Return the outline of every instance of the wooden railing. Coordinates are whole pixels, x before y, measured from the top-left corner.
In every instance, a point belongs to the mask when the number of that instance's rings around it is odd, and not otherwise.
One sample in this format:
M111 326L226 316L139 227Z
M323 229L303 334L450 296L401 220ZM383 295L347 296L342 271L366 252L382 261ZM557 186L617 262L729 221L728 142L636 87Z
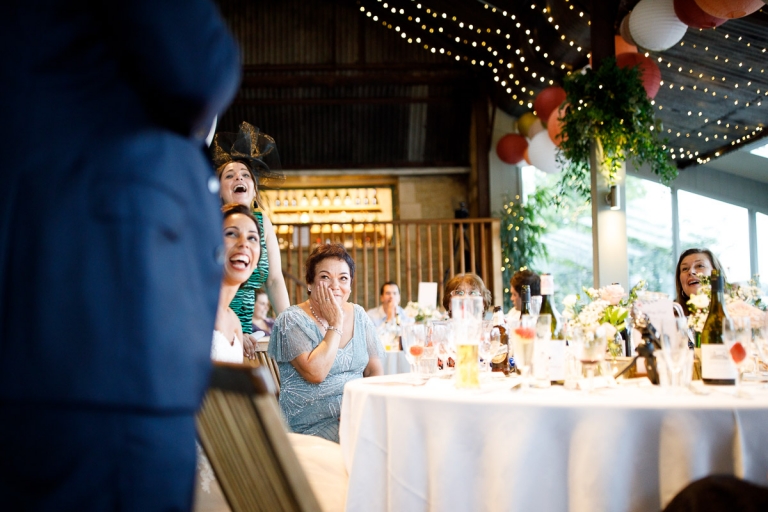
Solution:
M367 309L378 305L380 286L387 281L394 281L401 287L401 305L417 300L419 282L438 282L438 305L442 300L444 283L457 273L472 272L480 275L492 293L494 304L502 304L500 225L499 219L455 219L393 221L389 222L363 222L340 224L275 224L281 251L282 265L292 305L307 299L305 279L304 262L311 251L317 244L330 242L343 243L355 262L356 268L351 300Z

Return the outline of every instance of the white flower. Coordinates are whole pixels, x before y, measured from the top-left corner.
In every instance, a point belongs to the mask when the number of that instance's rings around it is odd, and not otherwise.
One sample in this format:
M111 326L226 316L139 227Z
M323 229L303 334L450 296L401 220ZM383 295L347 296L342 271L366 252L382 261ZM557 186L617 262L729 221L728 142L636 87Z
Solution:
M617 331L616 327L609 323L605 323L601 324L601 326L605 331L606 338L609 340L613 340Z
M690 297L689 302L693 305L698 309L702 309L707 308L710 302L710 297L703 293L697 293Z
M565 297L562 302L565 307L567 308L572 307L576 304L577 300L578 300L576 295L574 294L570 294Z
M624 295L625 291L621 285L612 285L606 286L598 290L599 297L612 305L618 305Z

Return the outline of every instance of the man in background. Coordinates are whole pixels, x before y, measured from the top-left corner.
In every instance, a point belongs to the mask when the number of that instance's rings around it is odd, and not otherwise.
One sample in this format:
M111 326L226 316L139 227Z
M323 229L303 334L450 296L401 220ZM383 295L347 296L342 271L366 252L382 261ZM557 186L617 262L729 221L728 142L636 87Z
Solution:
M194 415L208 383L210 346L221 273L216 254L222 240L217 183L201 147L214 118L232 101L240 80L236 46L214 6L207 0L96 2L88 0L5 0L0 8L0 104L3 171L0 178L0 508L11 510L188 510L191 506L196 461Z
M376 327L379 328L384 324L395 323L406 323L411 320L405 313L404 309L400 305L400 291L398 286L393 280L385 283L381 286L380 299L380 307L369 309L367 312Z

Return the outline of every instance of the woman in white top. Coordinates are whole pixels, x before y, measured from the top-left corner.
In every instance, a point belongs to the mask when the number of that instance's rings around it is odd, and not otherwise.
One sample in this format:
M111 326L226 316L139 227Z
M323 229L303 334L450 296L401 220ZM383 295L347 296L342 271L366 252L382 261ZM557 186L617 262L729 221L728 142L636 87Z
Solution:
M211 359L218 361L243 363L243 334L240 320L229 306L240 286L251 276L260 256L260 234L257 221L247 206L232 203L223 206L223 273L211 352Z

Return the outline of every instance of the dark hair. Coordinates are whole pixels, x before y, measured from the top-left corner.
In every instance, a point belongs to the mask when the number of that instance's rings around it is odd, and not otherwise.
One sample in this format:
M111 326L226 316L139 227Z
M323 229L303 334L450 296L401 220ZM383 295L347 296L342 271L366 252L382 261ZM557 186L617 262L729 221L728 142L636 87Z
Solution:
M465 274L459 274L453 277L446 283L442 301L443 306L446 311L451 312L451 293L455 290L462 284L468 284L473 288L479 290L483 299L484 311L488 311L491 305L491 292L485 286L484 281L477 275L470 272Z
M683 259L690 255L699 253L707 255L714 269L718 270L724 281L726 280L725 274L719 259L713 254L711 250L703 248L690 248L682 252L678 260L675 271L675 280L676 296L675 301L683 307L684 312L688 315L688 309L687 302L690 297L684 293L680 279L680 270Z
M540 276L531 270L526 269L514 273L510 281L510 286L522 297L522 286L526 285L530 286L531 296L540 295L540 282L541 284Z
M235 163L240 163L244 165L248 171L254 184L254 205L251 206L257 208L262 208L262 202L259 191L259 181L254 172L249 162L241 159L233 159L219 166L216 170L217 176L220 182L225 168L230 164Z
M223 220L234 214L241 214L246 216L252 220L256 226L260 239L263 239L263 234L262 229L257 220L255 216L250 209L244 205L237 203L229 203L222 206L221 210L223 214L222 220Z
M387 286L393 286L397 287L399 293L399 290L400 292L399 286L396 282L392 281L388 281L384 283L383 283L380 289L380 294L381 296L384 292L384 288Z
M307 285L313 282L316 274L315 273L316 266L322 261L329 258L334 258L346 262L350 270L350 278L354 280L355 268L355 263L342 244L334 243L318 245L311 253L307 259L305 265L305 278ZM308 289L308 294L312 293Z

